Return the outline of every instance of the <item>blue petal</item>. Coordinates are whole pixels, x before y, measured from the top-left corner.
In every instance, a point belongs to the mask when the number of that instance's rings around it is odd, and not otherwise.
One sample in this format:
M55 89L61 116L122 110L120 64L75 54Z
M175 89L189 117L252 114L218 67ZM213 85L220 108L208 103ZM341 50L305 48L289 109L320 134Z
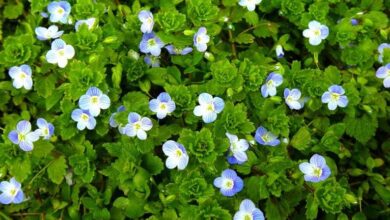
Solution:
M137 113L133 112L130 112L128 116L128 122L131 123L135 123L141 120L141 116Z
M260 209L256 208L252 213L253 217L253 220L265 220L264 214L263 213Z
M48 125L46 120L42 118L38 118L37 121L37 126L40 128L46 128Z
M87 129L92 130L95 128L96 124L96 119L93 117L89 117L89 119L87 125L86 124Z
M310 159L310 163L316 166L316 167L320 167L321 168L325 166L326 166L326 161L324 157L318 154L314 154Z
M344 89L340 86L338 85L331 85L333 86L329 87L329 91L335 93L339 94L341 95L345 93Z
M18 121L17 127L17 131L20 133L27 133L31 131L31 123L29 121L23 120L19 122Z
M348 100L347 96L340 96L339 100L338 101L338 106L342 107L346 107L348 104Z
M156 99L152 99L149 103L149 107L152 112L158 112L160 103L161 102Z
M19 190L15 197L13 201L13 203L18 204L22 203L24 200L24 195L23 191Z
M245 199L241 202L240 207L240 211L251 212L256 208L254 203L249 199Z
M241 191L242 190L244 186L244 182L243 181L240 177L237 176L234 180L233 178L234 184L233 189L236 193Z
M237 192L233 189L227 189L221 188L220 191L224 196L230 197L234 196Z
M299 167L300 171L306 175L311 175L313 171L313 165L307 162L302 162L304 163L299 164Z
M159 94L157 98L160 102L167 102L171 101L171 98L169 94L165 92L163 92Z
M79 121L83 112L81 109L76 109L72 111L71 118L75 121Z
M19 142L18 138L18 134L16 130L12 130L14 131L11 131L8 135L9 140L13 143L16 144L20 143Z
M328 92L323 93L322 97L321 98L322 103L329 103L331 99L331 93L327 91Z
M86 94L90 96L101 96L102 94L102 92L99 88L95 87L91 87L87 90Z
M214 100L214 109L216 113L220 113L223 109L224 107L224 103L223 99L219 98L220 97L215 97Z
M282 84L283 82L283 76L279 74L275 73L274 72L271 78L274 82L276 87L277 86L278 86Z
M217 116L218 115L214 112L206 112L206 113L202 115L202 118L205 123L210 123L216 120Z
M10 197L8 193L3 193L1 194L0 195L0 202L1 204L5 204L5 205L9 204L13 201L13 197L11 195Z
M235 171L231 169L227 169L223 171L221 175L222 177L230 179L233 179L237 177L237 175Z
M57 39L53 41L51 45L51 49L54 50L59 50L64 48L66 44L62 39Z
M268 92L267 87L265 84L261 86L261 93L264 98L268 97Z
M79 100L79 104L78 102L80 108L84 110L86 110L90 109L91 105L90 106L91 101L90 103L91 96L87 95L82 95Z
M216 177L218 178L214 179L213 185L218 188L221 188L222 186L222 185L224 178L222 177Z
M22 141L19 143L19 147L24 151L29 151L33 150L33 144L32 142Z
M198 98L198 100L199 104L203 105L204 104L209 104L213 102L213 98L210 94L206 93L201 93Z

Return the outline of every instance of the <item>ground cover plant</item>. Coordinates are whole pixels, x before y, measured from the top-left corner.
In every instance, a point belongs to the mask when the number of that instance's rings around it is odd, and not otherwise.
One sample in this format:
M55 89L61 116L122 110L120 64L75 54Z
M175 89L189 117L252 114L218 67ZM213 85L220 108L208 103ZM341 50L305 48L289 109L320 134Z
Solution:
M390 52L389 25L390 1L384 0L138 0L78 0L60 1L38 0L0 0L0 129L0 219L233 219L238 220L321 219L354 220L390 218L390 128L389 124L390 110Z

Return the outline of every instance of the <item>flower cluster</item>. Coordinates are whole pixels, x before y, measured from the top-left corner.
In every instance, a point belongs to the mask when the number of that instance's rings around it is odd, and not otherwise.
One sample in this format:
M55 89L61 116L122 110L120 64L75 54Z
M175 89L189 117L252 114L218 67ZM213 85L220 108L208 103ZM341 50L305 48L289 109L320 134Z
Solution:
M51 138L51 137L54 133L54 126L42 118L38 118L37 123L38 129L34 131L31 131L31 124L29 121L23 120L17 123L16 130L11 131L8 135L8 137L12 143L19 145L20 148L24 151L32 151L34 147L34 142L35 142L40 138L38 137L42 137L47 140Z
M90 130L94 129L96 125L96 119L93 117L97 117L100 113L102 109L108 109L111 103L110 99L107 95L103 94L101 90L95 87L92 87L87 90L86 94L82 95L79 100L79 105L80 109L74 109L71 116L73 120L77 122L77 127L79 130L83 130L86 128Z

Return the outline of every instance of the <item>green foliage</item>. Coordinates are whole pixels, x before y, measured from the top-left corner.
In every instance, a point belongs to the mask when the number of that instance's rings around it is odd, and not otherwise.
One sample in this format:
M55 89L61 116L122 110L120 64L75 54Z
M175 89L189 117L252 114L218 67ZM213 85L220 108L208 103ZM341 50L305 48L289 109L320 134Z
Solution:
M43 17L50 0L0 0L0 162L0 181L7 181L13 176L21 183L26 199L22 204L0 205L0 219L173 219L195 220L212 219L232 219L243 199L248 198L271 220L296 219L389 219L390 191L389 165L390 161L389 91L375 75L378 68L390 62L390 49L386 48L380 55L377 48L382 43L390 43L389 13L390 1L382 0L319 1L297 0L263 0L253 12L239 5L237 0L133 0L129 1L93 0L68 0L72 7L68 24L55 23ZM154 17L154 32L166 45L171 44L178 48L192 47L193 51L186 55L171 55L163 48L159 57L151 57L161 65L153 68L144 62L146 55L140 52L139 44L142 38L138 13L142 10L150 10ZM96 86L111 98L111 106L96 117L97 125L93 130L78 130L71 116L81 96L92 86ZM35 141L32 152L25 152L9 140L8 135L22 119L30 121L35 131L37 118L44 118L55 126L54 135L48 140ZM56 24L64 33L60 38L75 48L75 55L64 68L48 63L45 56L53 41L38 41L35 31L37 26L47 27ZM136 112L145 117L151 118L153 125L146 140L128 137L109 125L110 117L122 104L126 111L115 113L114 120L122 126L128 123L128 112ZM213 123L205 123L193 113L199 94L206 92L223 99L226 106ZM317 183L306 182L298 164L308 161L313 154L322 154L331 170L330 178ZM184 146L189 156L188 166L184 170L166 169L166 158L161 146L168 140L175 140ZM224 197L212 183L227 168L234 169L244 182L244 189L233 197ZM246 163L231 165L226 160L231 154L227 131L250 143ZM164 91L169 93L177 108L166 118L158 120L149 108L149 101ZM320 99L331 85L342 85L349 101L348 106L331 111ZM28 64L32 70L33 88L29 90L15 88L8 72L10 67ZM317 46L310 45L302 33L313 19L328 26L330 35ZM275 96L264 98L259 91L271 72L280 73L284 78ZM305 99L304 109L292 110L286 105L283 92L285 88L298 88ZM275 147L259 145L253 137L258 126L263 126L278 137L282 144ZM193 37L200 27L205 27L210 38L206 53L197 51L193 44ZM92 29L82 24L76 32L74 25L80 19L96 18L96 22ZM284 58L277 58L275 52L278 45L283 46ZM378 61L379 54L384 62Z

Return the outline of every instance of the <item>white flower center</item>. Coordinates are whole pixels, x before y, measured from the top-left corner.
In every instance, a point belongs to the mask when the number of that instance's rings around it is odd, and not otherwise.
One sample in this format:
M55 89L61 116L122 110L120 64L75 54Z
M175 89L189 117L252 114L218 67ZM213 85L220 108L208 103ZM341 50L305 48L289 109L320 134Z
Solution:
M59 49L61 50L57 50L59 51L57 52L59 56L63 57L65 54L65 50L63 49Z
M244 220L252 220L253 218L251 214L249 213L248 213L244 215Z
M177 149L176 152L175 152L177 157L181 157L183 153L182 152L180 149Z
M212 112L214 111L214 107L213 103L209 103L211 104L207 104L206 109L207 111Z
M313 175L317 177L320 177L322 174L322 169L318 167L317 167L313 169Z
M21 143L21 141L25 141L26 137L26 135L22 133L18 133L18 139Z
M152 24L153 23L153 19L150 17L146 19L148 20L146 21L148 24Z
M137 123L133 123L135 124L133 125L136 131L137 130L141 129L141 125L140 122L135 122Z
M232 152L234 152L238 151L238 146L237 142L233 142L232 144L231 142L232 148Z
M99 104L99 97L97 96L92 96L91 99L91 103L95 105Z
M321 35L321 31L318 29L317 29L313 30L314 37L315 36L317 37Z
M167 107L166 103L160 103L159 106L160 109L165 111L167 108Z
M155 46L156 44L156 43L155 39L149 39L148 41L148 45L151 46Z
M86 122L89 120L89 116L87 114L83 113L81 116L81 119Z
M24 72L20 72L19 77L22 81L23 80L26 78L27 78L27 74Z
M57 13L60 15L62 15L64 13L64 9L60 7L57 9Z
M234 187L234 183L233 180L229 179L226 179L223 185L224 185L224 188L228 189L232 189Z
M288 96L287 98L287 102L291 103L291 102L295 101L293 97L292 96Z
M49 132L48 128L45 128L43 129L43 133L46 137L49 133Z
M196 38L198 43L201 44L202 44L203 38L202 36L197 36L197 38Z
M336 93L331 93L331 100L336 101L338 101L340 98L340 94Z
M266 83L267 87L273 87L274 85L274 84L273 80L270 80Z
M15 196L17 194L18 190L14 187L12 187L12 188L9 192L9 193L11 196Z
M387 76L385 77L390 77L390 70L389 68L386 72L386 74Z
M261 136L261 139L265 142L267 142L271 141L271 137L269 136L268 131L267 133Z

